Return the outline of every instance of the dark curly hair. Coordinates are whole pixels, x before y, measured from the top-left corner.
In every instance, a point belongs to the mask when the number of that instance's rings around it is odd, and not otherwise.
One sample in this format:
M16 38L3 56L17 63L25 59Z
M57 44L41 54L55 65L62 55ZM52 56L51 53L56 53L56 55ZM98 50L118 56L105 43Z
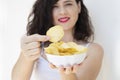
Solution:
M58 0L37 0L33 6L32 12L30 14L28 18L27 31L27 35L38 34L45 35L47 30L51 27L54 26L53 23L53 17L52 15L53 5L57 3ZM80 41L81 40L86 42L91 41L93 41L94 36L93 27L91 23L87 8L86 7L83 2L83 0L76 0L76 3L79 3L80 1L81 5L81 13L80 13L77 21L75 25L74 33L73 34L74 38L76 41Z

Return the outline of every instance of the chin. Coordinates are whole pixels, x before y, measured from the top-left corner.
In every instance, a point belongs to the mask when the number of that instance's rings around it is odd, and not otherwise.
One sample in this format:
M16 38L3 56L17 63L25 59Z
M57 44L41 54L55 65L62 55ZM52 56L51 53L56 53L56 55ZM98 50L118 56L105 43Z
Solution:
M72 30L74 28L72 27L64 27L64 31Z

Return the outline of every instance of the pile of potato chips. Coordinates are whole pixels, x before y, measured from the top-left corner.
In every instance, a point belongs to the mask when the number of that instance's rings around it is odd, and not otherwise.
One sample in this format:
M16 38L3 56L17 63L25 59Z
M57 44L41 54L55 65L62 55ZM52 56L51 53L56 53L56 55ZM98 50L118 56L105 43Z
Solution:
M65 43L61 41L59 42L52 43L46 48L45 49L46 53L51 54L63 56L65 55L69 55L78 54L86 52L87 48L84 47L76 44L77 43L71 42Z
M60 26L53 26L55 27L51 27L47 32L47 35L50 36L50 41L52 42L49 46L45 48L45 52L49 54L58 55L62 56L69 55L78 54L83 53L87 51L87 48L84 47L80 45L75 44L77 43L72 42L68 42L66 43L62 41L60 41L64 35L64 32L62 27Z

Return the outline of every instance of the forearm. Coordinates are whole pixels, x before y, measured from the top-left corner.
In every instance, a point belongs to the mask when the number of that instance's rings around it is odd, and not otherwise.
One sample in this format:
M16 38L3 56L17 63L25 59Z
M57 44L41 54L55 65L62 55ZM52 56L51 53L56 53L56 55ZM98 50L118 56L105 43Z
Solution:
M34 64L34 62L32 61L30 61L25 57L21 54L19 58L12 71L12 80L30 80L30 76L31 76Z
M76 74L72 73L70 74L61 74L61 80L77 80L77 78Z

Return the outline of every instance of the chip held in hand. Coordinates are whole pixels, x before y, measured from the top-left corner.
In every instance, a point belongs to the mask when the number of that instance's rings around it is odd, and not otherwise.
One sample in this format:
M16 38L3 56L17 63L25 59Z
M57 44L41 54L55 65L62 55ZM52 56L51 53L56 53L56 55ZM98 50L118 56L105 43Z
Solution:
M61 40L64 35L64 31L62 26L58 25L52 27L47 31L46 35L49 36L50 36L50 40L49 41L53 42L57 42Z

